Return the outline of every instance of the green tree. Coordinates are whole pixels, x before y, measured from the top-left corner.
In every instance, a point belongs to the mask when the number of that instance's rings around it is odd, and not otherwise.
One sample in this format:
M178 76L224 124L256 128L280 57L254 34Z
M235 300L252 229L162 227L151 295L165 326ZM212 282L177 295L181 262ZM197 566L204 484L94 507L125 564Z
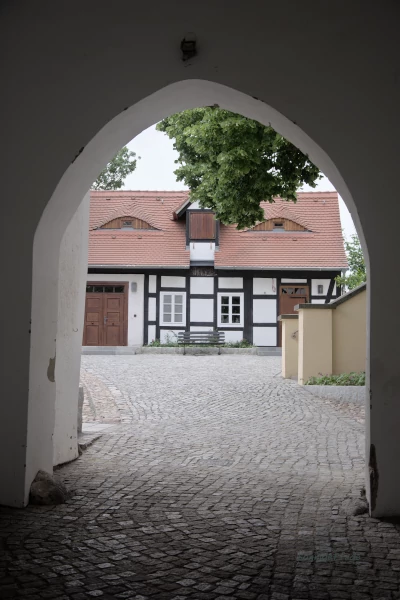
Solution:
M366 266L360 242L358 236L354 234L351 237L351 241L345 241L344 243L349 266L349 271L342 277L339 276L335 279L337 284L345 287L345 289L351 290L366 281Z
M265 126L256 121L217 107L207 107L187 110L169 117L158 123L157 129L167 134L174 142L174 148L180 153L176 162L179 166L175 172L178 181L184 181L190 190L191 201L199 200L201 206L213 209L220 220L226 224L236 223L239 229L252 226L258 221L263 220L263 212L260 206L261 201L273 202L274 197L279 197L296 202L296 191L304 183L314 187L320 175L318 168L299 150L269 126Z
M92 189L97 190L114 190L121 189L127 176L135 170L137 163L136 154L128 149L127 147L123 147L107 165L100 174L92 186Z

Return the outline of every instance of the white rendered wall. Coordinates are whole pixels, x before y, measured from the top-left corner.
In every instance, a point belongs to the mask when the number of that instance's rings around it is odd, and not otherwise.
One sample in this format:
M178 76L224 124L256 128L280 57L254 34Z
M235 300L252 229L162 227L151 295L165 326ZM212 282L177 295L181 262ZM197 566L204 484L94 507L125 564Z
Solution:
M161 279L161 287L166 288L175 288L173 287L185 288L186 282L186 278L177 276L176 277L172 276L162 276Z
M322 295L326 296L327 295L331 280L329 279L312 279L311 286L311 294L316 296L319 295L318 292L318 285L323 285L323 291ZM336 294L336 283L334 283L333 292L332 291L333 298Z
M87 194L68 226L61 243L59 270L60 274L58 320L57 331L55 375L56 395L54 435L53 440L54 447L53 464L58 465L72 460L78 457L77 428L81 348L82 344L88 251L89 205L89 194Z
M157 276L155 275L149 275L149 293L156 293L156 286Z
M256 346L276 346L277 342L277 327L253 327L253 344Z
M243 338L243 330L231 331L225 330L219 326L218 330L220 331L224 331L225 335L225 342L228 343L240 342Z
M110 282L128 282L128 346L143 345L144 313L144 274L104 274L87 274L87 281ZM137 283L135 293L131 289L131 282Z
M218 287L221 289L242 289L243 287L243 277L219 277L218 280Z
M281 283L307 283L307 279L293 278L282 278L281 281Z
M148 343L150 344L151 342L156 340L156 325L149 325L148 328Z
M172 342L176 342L179 331L183 331L185 329L160 329L160 342L163 343Z
M204 242L190 241L190 261L214 261L215 247L215 242Z
M149 297L148 300L148 320L151 321L156 321L156 298L154 297Z
M205 294L209 295L214 293L214 277L190 277L190 294Z
M277 321L277 301L273 299L253 299L253 323L273 323Z
M214 300L210 298L211 299L190 299L190 322L213 322L214 316Z
M272 295L277 293L276 282L276 278L253 278L253 295Z

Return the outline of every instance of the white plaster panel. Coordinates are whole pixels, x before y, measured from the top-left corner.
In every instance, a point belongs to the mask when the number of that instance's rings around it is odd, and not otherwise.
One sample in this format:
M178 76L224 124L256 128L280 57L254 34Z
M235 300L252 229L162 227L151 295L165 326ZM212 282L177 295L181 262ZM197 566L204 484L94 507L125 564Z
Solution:
M253 327L253 344L256 346L276 346L277 342L277 327Z
M213 294L214 290L214 277L190 277L190 290L191 294Z
M225 342L228 343L234 342L238 342L242 341L243 337L243 330L231 331L224 330L220 328L217 330L222 331L224 331L225 335Z
M256 295L269 294L267 295L277 294L276 280L275 278L253 278L253 294Z
M214 314L213 308L214 306L214 299L190 299L190 322L213 322Z
M161 343L166 343L168 340L172 342L176 342L179 331L183 331L183 329L179 330L172 330L161 329L160 332L160 339Z
M152 297L148 297L148 320L151 321L156 321L156 298Z
M281 283L307 283L307 279L293 278L282 278L281 281Z
M56 349L55 379L56 393L55 414L53 440L53 464L57 465L73 460L79 456L78 450L77 427L79 381L80 373L80 352L82 343L87 266L88 246L87 232L89 223L89 197L87 194L67 228L61 243L59 263L60 281L58 294L59 298Z
M173 288L175 287L180 288L184 288L186 279L185 277L173 276L162 276L161 279L161 287L169 288Z
M128 282L128 346L143 345L144 315L144 274L87 274L87 281L110 282ZM133 281L137 284L135 293L131 289L131 284Z
M218 284L219 288L226 289L243 289L243 278L241 277L219 277L218 282Z
M190 331L197 332L209 332L213 331L213 326L190 326Z
M325 302L325 298L319 298L317 299L312 299L311 302L313 304L324 304Z
M149 325L148 328L148 343L150 343L156 339L156 326L154 325Z
M319 295L318 292L318 285L323 285L323 294L320 295L327 295L331 279L312 279L311 286L311 294L314 295ZM333 295L336 295L336 282L334 285L333 291Z
M156 286L157 276L155 275L149 275L149 293L156 293Z
M253 323L275 323L277 319L277 307L276 300L270 299L253 299Z
M214 261L215 246L215 242L203 242L192 241L190 244L190 261Z

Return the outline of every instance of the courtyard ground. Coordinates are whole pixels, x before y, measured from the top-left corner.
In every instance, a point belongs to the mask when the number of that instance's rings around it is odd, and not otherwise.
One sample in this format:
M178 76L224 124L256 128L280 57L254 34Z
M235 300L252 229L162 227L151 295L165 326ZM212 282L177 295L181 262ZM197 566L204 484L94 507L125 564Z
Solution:
M364 431L362 407L318 399L293 382L280 379L280 358L252 356L136 356L82 356L82 380L86 395L84 415L86 421L111 424L102 436L76 460L57 471L75 493L66 504L51 508L29 507L24 510L0 509L0 598L16 597L83 600L92 597L180 600L187 598L231 600L342 599L400 598L400 525L371 518L365 514L354 516L350 513L364 483Z

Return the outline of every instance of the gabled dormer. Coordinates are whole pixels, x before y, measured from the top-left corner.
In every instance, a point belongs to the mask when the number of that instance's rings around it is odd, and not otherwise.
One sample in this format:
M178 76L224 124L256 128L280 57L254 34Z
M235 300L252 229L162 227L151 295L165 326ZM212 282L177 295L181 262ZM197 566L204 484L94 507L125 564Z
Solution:
M190 251L190 262L192 266L214 266L214 251L219 248L219 222L215 217L215 213L210 209L202 209L197 201L192 203L188 199L177 209L173 215L175 219L186 218L186 246Z

